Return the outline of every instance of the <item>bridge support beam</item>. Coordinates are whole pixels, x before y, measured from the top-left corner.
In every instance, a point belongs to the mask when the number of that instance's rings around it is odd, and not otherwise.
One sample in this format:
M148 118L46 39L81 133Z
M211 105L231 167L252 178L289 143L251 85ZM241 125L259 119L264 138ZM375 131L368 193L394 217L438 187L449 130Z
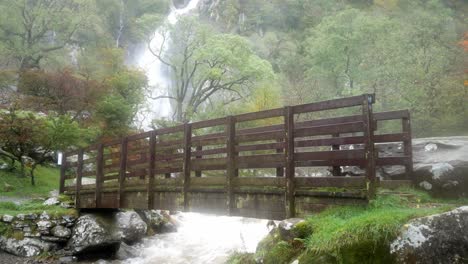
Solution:
M285 178L286 176L285 184L286 182L285 191L285 212L286 218L290 218L295 216L295 199L294 188L295 190L294 181L295 172L294 155L294 115L293 108L289 106L284 108L285 132L285 149L286 161Z
M227 211L228 215L232 215L235 207L235 204L233 188L233 179L236 175L235 154L235 125L236 121L234 116L230 116L226 118L226 135L227 143L226 141L227 152L226 150L227 155L227 159L226 182L226 195Z
M375 165L376 155L374 143L374 125L375 123L373 119L372 108L372 104L374 101L373 95L365 94L363 97L362 110L364 125L365 156L366 164L366 172L368 195L367 195L368 199L372 199L375 195L376 189L376 184Z
M184 144L183 169L184 183L183 188L184 210L186 213L189 209L189 199L188 194L189 196L190 180L190 170L191 148L191 139L192 133L191 124L185 122L184 127Z

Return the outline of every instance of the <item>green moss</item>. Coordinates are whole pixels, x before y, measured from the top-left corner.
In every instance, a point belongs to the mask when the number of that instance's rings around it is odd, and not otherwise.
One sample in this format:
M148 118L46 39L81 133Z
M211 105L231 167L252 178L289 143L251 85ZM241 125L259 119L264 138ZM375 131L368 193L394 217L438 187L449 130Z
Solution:
M6 238L12 237L14 231L11 225L6 223L0 222L0 236L1 236L8 237Z
M12 202L0 202L0 214L4 215L6 214L15 216L19 214L29 214L31 213L40 214L45 211L47 213L52 217L59 217L65 215L69 215L78 216L78 212L74 209L69 209L63 208L59 206L51 206L43 205L43 201L39 200L31 200L20 204L16 204Z

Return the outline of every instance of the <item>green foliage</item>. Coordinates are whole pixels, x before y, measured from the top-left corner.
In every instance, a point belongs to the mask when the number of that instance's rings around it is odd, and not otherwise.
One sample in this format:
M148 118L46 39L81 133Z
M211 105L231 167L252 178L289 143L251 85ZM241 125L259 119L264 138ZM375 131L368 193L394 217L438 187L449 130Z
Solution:
M70 215L77 216L78 212L74 209L68 209L58 206L43 205L43 201L39 199L40 200L33 200L25 202L20 204L16 204L11 202L0 202L0 214L4 215L6 214L14 216L21 214L31 213L40 214L44 212L48 213L51 217L58 217L64 215Z
M230 255L228 260L227 261L228 264L255 264L254 254L250 253L245 253L235 252Z

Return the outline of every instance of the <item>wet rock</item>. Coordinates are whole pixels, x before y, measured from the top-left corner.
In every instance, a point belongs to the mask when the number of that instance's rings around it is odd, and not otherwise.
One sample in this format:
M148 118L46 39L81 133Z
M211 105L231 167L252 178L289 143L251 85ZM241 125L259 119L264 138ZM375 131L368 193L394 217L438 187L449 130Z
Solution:
M50 220L50 217L48 213L44 211L39 217L40 220Z
M14 220L14 216L8 215L4 215L3 214L2 221L6 223L10 223Z
M26 238L22 240L17 240L12 238L8 238L0 237L0 249L11 254L22 257L30 257L37 256L44 252L48 252L56 249L57 248L56 244L43 241L33 238Z
M58 198L59 197L52 197L48 198L46 201L45 200L43 204L49 206L56 205L60 204L60 202Z
M60 257L58 261L59 264L64 264L73 263L77 261L77 258L73 256L63 256L65 257Z
M119 247L121 240L119 232L117 231L112 217L100 216L89 214L79 216L72 231L72 235L67 245L74 255L104 253L108 256L115 254Z
M119 260L125 260L131 258L133 258L137 256L135 253L135 249L130 246L124 242L122 242L119 249L116 254L116 258Z
M278 224L278 228L279 234L282 240L289 241L293 240L293 239L299 235L295 233L294 227L300 223L305 222L305 220L300 218L289 218L291 219L286 219L282 221Z
M50 228L51 228L55 225L50 221L42 220L36 223L37 227L37 229L41 234L46 235L50 234Z
M416 219L410 221L396 240L391 243L391 253L395 255L398 263L464 263L468 257L468 206L464 206L449 212Z
M56 226L51 229L51 234L56 237L63 238L69 238L71 235L71 230L69 228L65 227L58 225L60 226Z
M126 243L131 244L135 243L142 239L146 235L147 229L147 225L135 211L125 211L123 212L118 212L116 215L116 219L117 225L121 233L122 238Z

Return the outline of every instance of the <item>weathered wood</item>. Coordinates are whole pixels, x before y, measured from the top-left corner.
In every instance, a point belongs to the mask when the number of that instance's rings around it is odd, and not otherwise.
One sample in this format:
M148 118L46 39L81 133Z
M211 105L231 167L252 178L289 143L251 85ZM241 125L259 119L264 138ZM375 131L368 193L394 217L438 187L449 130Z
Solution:
M196 152L191 154L194 154L196 159L201 159L203 158L202 149L203 149L202 146L197 146L196 148ZM202 171L198 170L199 171L195 171L195 177L201 177L202 175ZM224 153L225 150L225 148L223 152L220 153ZM224 149L220 149L222 150ZM215 154L217 154L216 152Z
M267 110L255 112L250 113L242 114L235 116L236 122L242 122L268 118L279 117L283 115L283 109L281 108L277 108L275 109Z
M147 209L153 209L154 207L154 183L156 171L156 133L157 132L153 131L150 135L149 150L150 154L149 173L148 177L147 196Z
M265 143L248 145L236 146L236 150L237 152L248 151L270 150L274 150L278 152L276 153L283 153L283 149L285 145L285 143L283 142L280 142L276 143Z
M366 159L364 158L360 159L354 158L356 159L343 159L321 160L310 160L296 161L295 164L296 167L318 167L325 166L323 167L330 166L365 166Z
M373 120L381 121L386 120L403 119L401 118L405 119L409 118L409 111L407 110L398 110L396 111L392 111L376 113L373 114Z
M281 147L276 148L276 153L278 153L279 154L284 152L283 147L284 149L284 145L283 140L285 139L280 139L279 138L278 143ZM279 177L283 177L284 175L284 166L281 166L276 168L276 176Z
M378 143L397 142L404 142L411 138L410 134L406 132L402 133L386 134L377 135L374 135L374 143Z
M363 97L367 98L373 95L360 95L351 97L336 99L308 104L293 106L293 110L295 114L310 112L328 110L356 106L361 106Z
M83 149L79 149L78 152L77 171L75 187L75 204L76 208L80 208L80 193L82 180L83 166L83 155L84 157Z
M348 137L344 137L326 138L307 140L305 140L295 141L295 148L312 147L323 146L338 145L359 144L363 144L364 142L364 137L362 136L352 136Z
M340 166L333 166L332 169L332 175L337 176L341 176L341 170ZM332 150L335 151L339 151L340 149L340 145L338 144L333 144L332 146ZM341 135L338 132L337 134L333 134L332 137L337 138Z
M295 153L294 156L294 160L299 161L322 160L334 160L339 159L337 160L356 159L364 159L366 154L364 150L360 149L355 149L357 150L348 150L326 151L307 152Z
M196 171L199 170L225 170L227 167L227 162L228 162L226 158L206 158L202 159L196 159L192 160L191 165L191 169Z
M202 146L197 146L196 151L192 152L192 155L195 155L196 159L202 159L203 157L204 156L220 154L225 154L226 152L226 148L218 148L202 150Z
M369 198L373 198L375 195L376 176L375 175L375 165L376 155L374 143L374 128L373 130L374 121L372 111L372 105L373 99L368 96L363 96L362 103L362 111L364 123L365 152L366 167L365 167L368 184L368 194Z
M226 130L227 138L226 136L227 155L226 162L227 160L226 179L226 195L227 211L228 215L232 215L235 206L234 203L233 182L233 178L235 177L235 172L236 166L235 161L235 136L236 138L235 131L236 119L231 116L226 119Z
M67 165L67 153L63 153L62 156L62 163L60 173L60 174L59 193L63 193L65 189L64 190L65 184L66 175Z
M399 156L397 157L380 157L376 159L376 165L381 166L398 165L402 165L406 167L412 163L412 161L411 156Z
M192 131L191 124L187 123L184 126L184 150L183 167L184 187L183 191L184 207L184 211L188 211L189 209L189 200L188 193L190 186L190 174L191 170L190 166L191 158L191 143Z
M344 133L362 132L364 126L363 122L355 122L351 123L346 123L330 125L316 126L308 127L297 129L295 129L294 134L295 137L303 137L323 135L328 135Z
M408 157L408 161L405 165L406 179L411 179L413 172L413 168L412 149L411 128L410 113L409 115L409 111L407 117L402 119L402 130L404 134L408 135L410 136L405 137L403 142L404 154L404 155Z
M95 200L96 208L101 208L101 193L103 177L104 176L103 171L103 154L104 148L103 144L99 144L97 148L96 167L96 181L95 186L96 184L95 196Z
M260 155L240 156L235 158L236 164L236 168L244 169L251 168L276 168L280 166L284 166L285 162L285 158L284 154L271 154L267 155Z
M274 140L281 139L284 135L284 131L280 130L276 130L278 131L272 131L256 133L245 134L236 136L236 142L240 143L241 142L257 141L266 140Z
M362 176L356 176L354 177L296 177L295 180L296 186L296 190L299 188L315 188L326 187L349 188L361 188L366 189L366 178Z
M284 108L284 111L285 135L284 136L286 145L285 152L286 163L285 168L285 179L286 177L285 186L285 210L286 218L290 218L295 216L294 186L295 165L294 162L294 108L288 106Z

